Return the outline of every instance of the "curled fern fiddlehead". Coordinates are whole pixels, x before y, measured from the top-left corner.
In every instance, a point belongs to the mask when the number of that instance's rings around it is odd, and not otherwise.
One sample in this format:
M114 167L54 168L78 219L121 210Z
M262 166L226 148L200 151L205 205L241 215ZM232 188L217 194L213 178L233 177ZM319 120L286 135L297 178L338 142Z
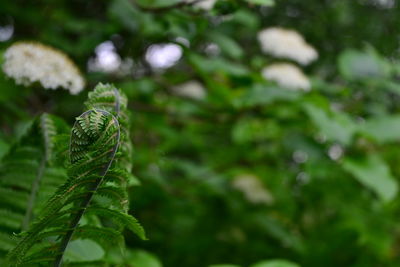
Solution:
M120 124L120 129L121 133L120 142L121 143L119 151L121 155L116 159L115 163L119 170L124 171L125 180L120 180L119 186L126 190L127 186L139 184L139 181L131 174L132 168L132 154L133 148L130 138L130 115L127 106L127 97L119 90L112 85L108 84L101 84L96 86L95 90L89 93L88 99L85 103L86 109L92 109L101 108L113 114L118 120ZM125 212L127 212L129 206L128 197L126 196L124 203Z
M101 84L96 86L95 90L89 93L89 97L85 104L88 109L98 108L103 109L109 112L118 118L120 124L121 130L121 143L120 152L123 154L117 161L120 166L128 172L130 173L132 169L132 144L130 140L130 119L129 117L130 115L127 108L127 97L123 93L113 86L108 84Z
M74 214L71 215L72 218L67 233L63 236L55 262L53 266L60 266L64 252L85 211L104 178L112 163L119 145L120 137L120 132L118 120L112 115L106 111L102 110L89 110L77 118L72 130L70 146L70 155L71 163L78 168L82 168L82 164L91 166L90 168L99 170L99 176L87 185L86 195L78 205L80 209ZM93 145L100 148L93 151L91 149ZM80 174L75 178L80 180Z

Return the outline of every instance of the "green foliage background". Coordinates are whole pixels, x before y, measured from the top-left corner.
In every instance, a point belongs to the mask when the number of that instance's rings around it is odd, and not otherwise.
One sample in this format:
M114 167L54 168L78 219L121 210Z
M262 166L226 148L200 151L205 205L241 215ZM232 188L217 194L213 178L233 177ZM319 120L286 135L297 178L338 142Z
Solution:
M400 88L399 41L400 10L398 3L386 8L365 0L293 0L289 1L235 0L219 0L211 11L203 11L175 0L117 0L105 1L51 0L29 1L0 1L0 23L14 25L14 34L10 40L0 43L0 54L15 41L32 40L53 46L65 52L76 62L87 80L86 90L74 97L63 90L45 90L38 85L22 88L0 73L0 158L21 135L32 117L43 112L53 113L71 123L81 111L88 92L99 82L111 82L127 94L132 115L131 137L134 145L133 173L141 182L141 186L130 188L130 209L146 230L149 240L141 241L130 233L126 233L128 248L126 266L146 267L155 266L225 266L291 266L289 261L305 266L399 266L400 228L398 223L400 211L398 189L400 174ZM289 91L263 79L260 73L261 68L277 60L262 54L256 35L264 27L279 26L297 30L319 51L319 60L302 69L312 80L312 90L305 93ZM87 64L97 45L108 40L113 41L121 58L133 58L134 70L128 75L87 71ZM182 47L183 55L177 64L163 71L153 70L145 60L146 50L151 44L176 43ZM248 201L245 195L232 186L232 179L241 174L256 175L272 197L269 204L255 204ZM177 96L172 91L173 86L192 79L200 81L207 89L207 98L199 101ZM217 43L221 54L209 56L204 50L207 43ZM177 37L188 40L190 47L177 43ZM328 155L336 151L344 152L336 158ZM265 261L272 259L286 259L277 262Z

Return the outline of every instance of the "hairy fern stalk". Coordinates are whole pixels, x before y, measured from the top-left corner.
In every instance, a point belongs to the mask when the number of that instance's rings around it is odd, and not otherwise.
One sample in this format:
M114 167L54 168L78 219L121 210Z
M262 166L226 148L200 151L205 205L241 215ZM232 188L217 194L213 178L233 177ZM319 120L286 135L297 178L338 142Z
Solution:
M127 185L136 182L131 174L131 144L129 140L129 118L126 107L127 103L126 97L118 90L110 85L99 84L93 92L89 93L89 98L86 104L88 110L78 117L72 129L69 146L69 155L70 161L67 167L68 179L50 198L44 205L27 231L21 233L17 244L7 255L6 264L10 266L61 266L68 247L73 240L79 240L90 239L107 249L111 245L122 245L123 241L122 229L127 228L145 240L144 231L136 219L127 213L128 208ZM64 266L69 265L66 260Z

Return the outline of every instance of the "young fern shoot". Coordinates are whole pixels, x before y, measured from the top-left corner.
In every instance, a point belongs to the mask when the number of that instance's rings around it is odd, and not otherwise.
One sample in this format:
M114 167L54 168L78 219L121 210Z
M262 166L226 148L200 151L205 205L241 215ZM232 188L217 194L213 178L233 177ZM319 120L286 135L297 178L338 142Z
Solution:
M80 203L76 203L79 208L76 212L71 213L71 219L69 229L63 237L54 263L55 267L61 266L62 259L66 248L84 213L88 207L94 195L98 189L104 177L108 171L113 161L120 142L120 133L119 124L116 118L106 111L98 109L96 110L89 110L78 117L72 130L70 146L70 153L71 163L91 165L93 170L99 171L98 177L92 177L93 181L89 181L88 185L85 189L87 192ZM98 149L90 158L86 157L87 153L86 148L92 142L101 141L99 145L103 144L102 149ZM93 172L89 169L84 172L84 174L88 171ZM80 179L80 174L75 178ZM71 186L69 190L75 190Z

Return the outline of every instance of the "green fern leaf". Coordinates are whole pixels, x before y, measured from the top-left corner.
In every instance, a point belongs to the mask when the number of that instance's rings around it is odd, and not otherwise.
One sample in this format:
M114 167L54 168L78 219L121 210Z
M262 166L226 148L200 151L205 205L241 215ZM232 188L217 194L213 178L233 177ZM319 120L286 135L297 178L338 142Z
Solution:
M98 216L107 218L122 226L124 226L141 238L141 239L145 240L147 239L143 228L139 223L134 217L124 213L119 212L119 211L101 207L89 207L87 211L88 215L92 213L98 215Z
M65 123L54 116L47 114L43 114L33 120L26 132L11 148L0 163L0 193L2 197L0 199L0 233L12 237L14 233L18 233L22 229L27 228L30 223L31 219L35 216L49 196L54 193L55 189L66 180L66 173L64 169L56 167L52 162L56 152L53 149L53 139L57 134L66 130ZM8 251L11 247L0 246L0 257Z
M120 231L107 227L99 227L87 225L85 225L77 228L75 232L74 238L78 238L85 239L87 238L95 241L101 245L105 248L107 248L111 245L116 245L122 248L124 241Z

